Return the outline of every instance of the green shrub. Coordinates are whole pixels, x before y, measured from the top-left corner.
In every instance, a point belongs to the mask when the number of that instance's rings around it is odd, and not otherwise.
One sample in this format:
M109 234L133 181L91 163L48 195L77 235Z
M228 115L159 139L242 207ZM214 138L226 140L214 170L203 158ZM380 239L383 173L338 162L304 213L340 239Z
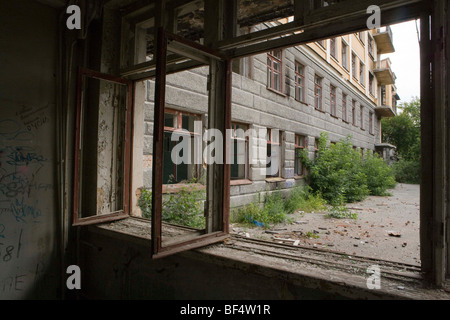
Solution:
M353 202L363 200L369 193L366 176L362 169L362 165L361 154L353 148L349 137L327 147L327 142L328 134L324 132L320 136L318 146L319 149L316 157L313 161L309 161L305 152L302 155L303 162L309 171L309 182L314 192L319 192L327 202L335 205L339 205L348 202Z
M205 222L203 202L205 198L206 194L204 190L200 190L193 188L185 187L177 193L163 196L162 211L162 220L166 222L196 228L205 228ZM152 200L152 194L151 190L143 189L138 200L138 204L142 212L142 216L145 218L151 218Z
M408 160L400 159L399 161L395 162L392 166L393 171L395 176L395 180L400 183L420 184L421 180L421 176L420 170L421 168L420 161L412 160Z
M315 194L311 192L309 187L295 187L290 191L289 195L285 201L285 209L287 213L293 213L300 210L301 211L308 212L325 210L326 208L325 206L326 202L319 193Z
M152 191L148 189L141 189L141 194L138 200L138 204L142 212L142 217L150 219L151 218L152 204Z
M318 149L318 153L315 159L311 161L307 157L307 152L303 150L302 155L303 164L309 169L309 181L313 191L319 193L327 202L333 206L340 206L346 203L350 203L364 200L369 195L383 196L388 194L387 189L395 187L395 181L393 171L378 155L369 150L363 160L361 157L361 153L353 148L350 136L334 144L327 146L327 133L323 132L319 138Z
M193 188L189 188L185 187L178 192L170 195L166 201L163 201L162 220L167 222L195 228L205 228L205 222L203 201L206 197L206 192L203 190L197 190Z
M367 185L370 191L371 195L379 196L383 196L388 195L387 190L388 189L395 187L396 182L395 181L394 173L392 169L384 160L380 158L378 154L374 154L370 149L366 154L363 164L363 171L367 178Z

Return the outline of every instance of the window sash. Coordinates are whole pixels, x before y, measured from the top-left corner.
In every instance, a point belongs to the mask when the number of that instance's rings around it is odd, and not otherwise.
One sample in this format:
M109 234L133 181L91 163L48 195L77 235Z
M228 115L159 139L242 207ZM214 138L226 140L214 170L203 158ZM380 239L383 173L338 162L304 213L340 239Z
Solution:
M295 71L295 99L299 101L304 102L304 66L296 62Z
M267 78L268 87L276 91L282 92L282 54L281 50L274 50L267 54L267 72L268 80Z

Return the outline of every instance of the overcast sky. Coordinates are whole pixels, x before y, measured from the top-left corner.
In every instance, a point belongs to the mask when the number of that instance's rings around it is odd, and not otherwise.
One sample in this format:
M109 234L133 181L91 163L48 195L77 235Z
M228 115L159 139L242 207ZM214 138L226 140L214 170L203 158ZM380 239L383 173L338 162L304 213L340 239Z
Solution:
M399 104L405 102L410 102L415 96L420 97L420 54L416 24L415 20L391 26L393 34L395 53L382 55L382 58L389 57L392 63L392 68L397 77L396 82L397 89L400 99ZM420 23L418 20L417 25L420 31Z

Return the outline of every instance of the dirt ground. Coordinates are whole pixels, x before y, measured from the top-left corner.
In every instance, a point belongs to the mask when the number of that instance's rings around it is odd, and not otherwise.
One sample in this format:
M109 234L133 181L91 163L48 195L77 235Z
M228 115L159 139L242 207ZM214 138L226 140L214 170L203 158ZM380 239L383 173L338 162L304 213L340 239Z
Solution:
M327 212L318 212L306 213L298 212L289 216L291 223L279 224L269 229L258 227L250 228L235 224L231 225L232 232L253 238L295 245L320 248L349 255L360 256L398 262L415 265L420 265L419 222L420 185L398 184L395 189L389 190L392 196L381 197L371 196L360 202L347 205L351 212L357 214L357 219L338 219L326 217Z

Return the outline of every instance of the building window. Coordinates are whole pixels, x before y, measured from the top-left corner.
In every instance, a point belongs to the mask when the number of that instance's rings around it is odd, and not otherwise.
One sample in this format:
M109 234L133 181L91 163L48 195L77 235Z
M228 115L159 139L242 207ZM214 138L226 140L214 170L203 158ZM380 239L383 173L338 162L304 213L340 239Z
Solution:
M321 40L316 42L318 44L324 49L326 48L325 45L325 41L324 40Z
M352 66L352 74L355 79L357 79L357 58L355 53L352 53L352 62L351 60Z
M336 87L332 85L330 87L330 103L331 107L330 108L330 112L332 116L336 116L337 115L336 98Z
M248 138L246 134L248 127L246 124L232 123L231 139L232 147L232 161L230 165L230 174L231 180L235 180L246 179L248 175Z
M347 122L347 95L345 94L343 94L342 99L342 120L346 122Z
M354 100L352 100L352 124L356 126L356 101Z
M280 177L281 159L281 132L278 130L267 128L267 142L266 165L266 178L273 177Z
M195 127L195 121L201 121L201 116L197 115L169 109L165 109L164 122L164 144L163 184L173 184L199 177L199 167L192 158L188 161L181 161L172 158L172 151L179 143L183 143L184 139L188 139L189 148L194 151L194 141L196 136ZM173 140L173 134L177 135L179 140ZM183 149L183 158L187 157L186 156ZM178 158L179 154L175 152L175 156ZM189 157L194 154L191 150ZM183 129L183 133L179 131ZM197 132L197 138L199 137Z
M359 32L358 35L359 40L364 44L365 44L364 37L364 32Z
M348 65L348 45L346 44L342 41L342 65L347 71L349 70Z
M386 87L387 86L383 85L381 87L381 105L384 106L386 105Z
M365 85L364 80L365 82L365 67L363 63L364 62L360 62L360 69L359 80L361 84L362 85L364 86Z
M303 65L297 62L295 62L295 99L299 101L304 102L305 101L304 96L305 90L305 86L304 75L305 69Z
M336 38L331 38L330 41L330 52L331 56L335 58L336 59L338 59L337 54L337 42Z
M319 137L315 137L314 144L314 157L316 158L318 156L319 150Z
M374 76L372 72L369 72L369 92L373 97L374 95Z
M304 168L301 159L301 152L305 149L306 145L306 136L296 135L295 138L295 151L294 170L294 174L296 177L300 177L304 175Z
M368 39L368 52L371 58L374 59L374 41L373 37L369 34Z
M322 110L322 78L316 75L315 78L315 108L319 110Z
M363 129L364 129L364 123L363 110L363 106L360 106L360 128Z
M370 112L369 115L369 133L372 134L373 134L373 126L374 122L373 119L374 115L373 112Z
M268 71L267 74L267 80L268 88L281 92L282 90L282 50L275 50L267 53L267 67Z

